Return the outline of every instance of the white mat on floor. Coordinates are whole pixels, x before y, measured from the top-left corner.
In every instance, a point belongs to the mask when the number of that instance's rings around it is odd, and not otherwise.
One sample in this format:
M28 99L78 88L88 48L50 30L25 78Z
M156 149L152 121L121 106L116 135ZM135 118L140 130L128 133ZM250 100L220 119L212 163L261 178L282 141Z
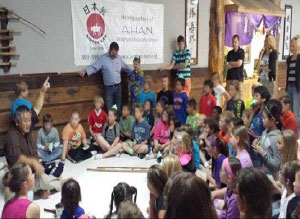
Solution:
M92 159L77 164L73 164L66 160L66 162L62 178L72 177L78 181L81 187L82 199L80 206L85 209L86 213L94 215L98 218L103 218L109 211L112 188L120 182L127 182L130 186L134 186L138 189L137 203L144 215L147 216L146 211L149 201L149 193L147 186L146 173L126 173L104 172L93 172L87 171L87 168L106 167L149 167L157 162L154 160L147 161L144 159L142 160L137 157L133 157L123 154L120 158L115 157L96 161ZM55 209L55 204L61 201L61 193L55 193L47 200L35 200L34 202L40 206L41 210L41 218L53 218L53 215L44 211L44 208L51 209ZM0 197L0 205L2 210L4 203L3 192Z

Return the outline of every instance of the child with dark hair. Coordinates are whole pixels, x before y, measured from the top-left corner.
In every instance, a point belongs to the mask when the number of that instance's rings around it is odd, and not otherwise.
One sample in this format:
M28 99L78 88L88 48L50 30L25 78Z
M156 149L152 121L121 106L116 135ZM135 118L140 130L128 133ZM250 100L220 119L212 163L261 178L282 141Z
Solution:
M121 141L125 141L129 139L130 139L131 135L132 127L135 119L134 118L131 114L130 116L131 107L128 105L123 105L122 108L122 115L120 121L120 139Z
M117 214L117 218L120 219L129 219L127 218L136 219L144 219L144 216L137 205L137 204L129 200L126 200L120 203L119 208Z
M219 106L215 106L213 109L212 113L212 117L216 119L218 122L220 120L220 116L222 113L222 108Z
M226 143L219 138L212 135L209 136L209 137L205 139L206 146L208 154L212 157L212 168L211 170L207 170L207 179L215 188L219 188L224 187L221 183L220 178L220 173L223 161L228 155L228 149Z
M277 137L280 133L281 125L280 119L281 111L281 105L280 100L272 99L265 105L263 113L263 123L265 130L262 135L261 139L255 139L252 146L255 152L259 155L260 159L263 169L267 174L271 174L275 180L277 180L280 167L281 163L281 158L277 146Z
M291 101L289 97L287 96L283 96L278 99L281 101L282 107L282 111L281 120L283 127L284 130L288 130L289 129L295 132L296 136L297 134L297 122L294 114L290 109Z
M144 73L142 69L141 68L141 61L140 57L135 57L133 61L133 65L134 69L129 75L130 93L130 100L132 105L138 102L138 96L141 91L142 91L144 84Z
M255 168L246 168L242 169L238 177L236 189L238 205L240 211L240 215L244 218L271 218L272 210L272 197L273 193L272 185L266 174L260 170Z
M213 86L213 82L210 80L206 80L204 83L204 87L203 94L200 99L199 108L199 112L200 114L204 114L208 117L212 116L212 113L213 109L216 105L216 100L214 96Z
M177 117L173 117L170 121L170 139L174 138L173 137L173 133L174 135L175 130L181 126L179 119Z
M164 196L163 197L164 189L168 179L166 174L163 170L161 165L155 164L157 165L153 165L148 169L147 176L147 184L150 194L150 209L149 218L164 218L165 213Z
M173 110L169 107L165 109L164 108L161 119L159 120L157 125L155 126L153 140L154 141L153 148L154 154L158 153L160 150L160 152L164 152L167 147L169 146L170 142L170 122L172 118L173 112Z
M183 91L183 87L185 86L185 80L182 76L176 79L176 94L175 92L173 96L174 102L174 111L175 115L179 120L181 124L184 124L186 121L187 114L186 109L186 107L188 99L187 93Z
M222 207L222 211L220 213L218 217L219 219L236 218L240 218L240 214L237 203L237 196L234 192L234 190L236 186L237 178L239 173L242 168L240 161L236 158L227 158L223 160L223 162L222 167L220 173L220 179L222 183L226 184L227 188L224 198L224 203Z
M192 98L193 99L188 100L187 105L187 106L186 110L188 115L187 117L186 124L190 124L193 129L193 134L195 137L198 132L197 129L197 121L200 116L200 115L196 110L196 100Z
M151 129L153 128L154 124L154 117L152 109L153 108L153 104L151 100L149 99L147 99L144 104L144 120L149 124Z
M173 105L173 92L169 90L169 79L168 75L163 75L161 79L162 89L157 95L157 99L156 100L157 102L161 101L165 103L163 104L169 105Z
M127 152L128 154L133 155L137 154L140 158L145 158L146 154L150 152L150 127L148 123L143 119L144 110L143 106L141 104L137 104L134 106L135 116L135 121L131 132L132 134L131 139L130 139L125 142L118 144L122 146L123 150Z
M63 205L64 209L61 216L60 217L61 219L76 218L80 218L83 214L84 216L85 212L84 209L79 206L79 202L81 201L81 191L80 186L77 181L73 179L70 179L64 183L62 187L61 196L61 204Z
M105 218L109 218L108 219L112 218L116 218L120 205L122 202L127 200L132 201L135 203L136 203L137 194L137 190L135 187L127 185L129 184L122 182L116 185L113 190L111 196L110 208L109 213ZM113 213L114 205L115 206L115 210Z
M57 130L53 125L53 119L51 115L46 113L43 117L43 127L38 131L37 142L38 153L39 157L42 161L47 163L57 159L61 157L62 153L62 148L60 144L60 140L59 135Z
M291 161L291 162L286 163L281 170L279 180L280 178L280 183L282 184L284 188L282 193L280 205L280 213L278 218L286 218L287 216L287 208L289 203L296 195L294 191L294 187L293 185L295 181L295 177L296 171L300 169L300 165L299 162L295 161Z
M253 101L250 106L251 111L249 120L252 122L250 122L249 135L249 143L251 146L254 140L255 139L261 137L262 134L265 129L263 123L263 112L265 104L270 100L270 94L267 88L263 86L259 86L254 89L254 97ZM259 158L257 154L253 149L254 148L250 147L250 155L253 162L254 167L256 167L260 166L260 163Z
M243 100L242 100L239 98L240 94L240 88L239 81L230 81L228 84L228 91L231 97L231 99L227 101L226 108L226 110L231 111L233 112L236 117L241 118L242 118L243 111L245 110L245 106Z
M216 212L211 199L211 194L209 188L206 183L198 177L190 173L180 172L174 174L168 182L165 191L165 195L166 211L165 218L217 218Z
M162 115L163 111L166 107L166 105L164 101L160 100L158 101L157 102L155 109L156 113L156 117L154 123L154 127L155 127ZM172 95L172 102L173 100L173 93ZM170 107L172 106L167 106Z
M95 154L94 157L95 160L109 157L115 155L120 152L121 146L118 144L120 140L120 127L118 122L117 121L118 114L116 109L113 108L108 111L108 122L104 125L103 129L102 134L101 136L97 136L97 142L99 143L100 147L105 153L103 154Z

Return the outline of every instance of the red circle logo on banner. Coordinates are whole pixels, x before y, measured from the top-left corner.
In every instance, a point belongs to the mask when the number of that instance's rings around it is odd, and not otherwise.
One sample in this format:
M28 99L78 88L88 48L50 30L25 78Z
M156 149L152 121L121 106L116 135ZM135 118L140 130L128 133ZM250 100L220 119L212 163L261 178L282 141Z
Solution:
M105 24L104 20L101 15L96 13L93 13L88 17L87 22L87 29L90 36L96 40L100 39L104 35L105 31Z

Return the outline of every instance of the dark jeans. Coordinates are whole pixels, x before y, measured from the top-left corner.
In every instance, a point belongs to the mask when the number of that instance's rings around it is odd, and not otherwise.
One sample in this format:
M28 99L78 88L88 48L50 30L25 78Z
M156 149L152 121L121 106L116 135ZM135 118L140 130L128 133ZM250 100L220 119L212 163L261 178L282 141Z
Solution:
M104 99L107 113L109 109L111 109L114 104L118 105L117 106L118 115L120 116L121 114L121 109L122 91L122 87L121 82L120 84L111 86L104 86Z

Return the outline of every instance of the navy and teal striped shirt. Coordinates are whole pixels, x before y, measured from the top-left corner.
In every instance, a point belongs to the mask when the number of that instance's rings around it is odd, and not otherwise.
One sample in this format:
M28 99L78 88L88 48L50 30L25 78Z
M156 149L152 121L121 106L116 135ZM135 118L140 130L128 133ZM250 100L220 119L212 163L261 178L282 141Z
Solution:
M183 78L190 78L191 76L191 67L190 63L191 59L191 54L190 50L185 48L184 51L176 50L174 54L173 53L172 61L176 62L175 63L175 65L182 65L184 64L186 60L188 60L188 64L186 68L182 69L177 69L177 77L180 73L181 74L185 77Z

